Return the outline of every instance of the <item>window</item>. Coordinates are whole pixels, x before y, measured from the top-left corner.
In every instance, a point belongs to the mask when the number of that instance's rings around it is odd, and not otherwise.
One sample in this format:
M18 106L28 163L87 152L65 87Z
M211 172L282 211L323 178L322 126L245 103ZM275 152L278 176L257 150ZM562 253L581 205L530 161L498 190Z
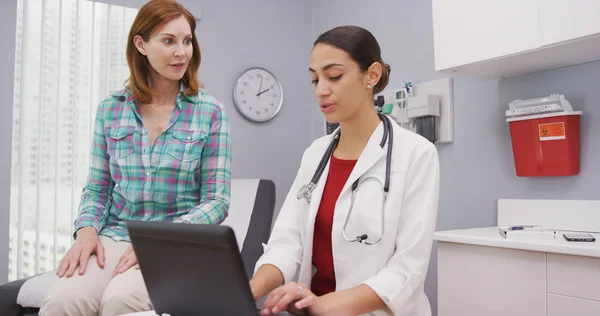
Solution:
M59 261L72 244L72 231L82 189L85 184L92 126L97 105L113 90L120 89L128 74L124 44L137 10L85 0L18 0L18 9L16 42L13 129L14 141L19 145L12 148L12 159L9 281L55 269ZM74 137L74 126L80 127L83 132L79 137ZM107 79L120 83L120 85L109 85Z

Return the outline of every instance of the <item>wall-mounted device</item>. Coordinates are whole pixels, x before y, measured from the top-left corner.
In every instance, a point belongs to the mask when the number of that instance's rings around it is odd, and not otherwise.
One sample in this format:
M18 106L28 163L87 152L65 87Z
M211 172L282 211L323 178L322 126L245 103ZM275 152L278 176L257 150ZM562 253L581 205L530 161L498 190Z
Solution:
M445 78L416 84L405 83L403 87L396 89L387 89L376 95L376 99L382 96L385 102L381 112L388 115L398 123L402 127L419 134L436 144L453 142L454 138L453 127L453 109L452 78Z
M580 123L581 111L574 111L569 101L565 99L564 95L554 94L553 95L525 100L516 100L509 103L509 108L506 112L506 119L509 125L513 152L515 169L517 176L522 177L551 176L570 176L580 174Z

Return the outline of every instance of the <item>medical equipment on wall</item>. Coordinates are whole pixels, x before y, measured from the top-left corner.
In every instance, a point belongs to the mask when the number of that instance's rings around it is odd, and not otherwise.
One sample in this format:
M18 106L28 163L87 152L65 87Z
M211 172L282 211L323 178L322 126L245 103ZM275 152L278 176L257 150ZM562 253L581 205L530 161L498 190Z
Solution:
M380 113L390 116L394 121L404 128L419 134L435 144L453 142L453 107L452 84L451 78L440 79L416 84L411 82L404 83L400 88L394 89L386 89L375 96L375 99L383 97L385 101L384 105L381 109Z
M382 113L384 105L385 105L385 101L384 97L380 95L381 96L377 96L374 100L374 103L375 109L378 113Z
M350 242L357 242L369 245L375 245L383 239L385 221L384 220L384 212L390 183L392 150L393 144L393 129L388 117L379 113L378 115L383 124L384 130L382 139L379 145L383 148L387 141L386 167L385 172L385 182L382 184L383 200L381 211L381 232L378 238L373 242L365 241L370 237L366 234L362 234L353 239L347 237L345 232L348 221L351 215L354 204L355 195L362 181L373 178L378 179L374 177L368 177L362 180L359 177L352 185L352 194L350 208L343 227L342 233L345 239ZM297 193L297 200L305 199L309 204L311 201L312 193L324 170L339 140L340 132L339 129L323 156L310 182L302 186Z
M571 104L565 99L564 95L554 94L549 96L524 100L516 100L509 103L509 108L506 112L507 122L509 123L516 174L521 177L544 176L565 176L578 174L580 170L580 121L581 111L573 111Z

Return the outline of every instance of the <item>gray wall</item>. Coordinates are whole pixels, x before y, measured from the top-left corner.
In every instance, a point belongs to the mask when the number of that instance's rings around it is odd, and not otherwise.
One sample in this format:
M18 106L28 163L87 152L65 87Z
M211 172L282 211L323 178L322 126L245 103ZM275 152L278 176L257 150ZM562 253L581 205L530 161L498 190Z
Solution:
M8 256L9 234L10 200L11 164L12 132L13 106L13 99L15 52L15 48L17 0L3 0L0 4L0 42L6 44L0 46L0 106L1 110L0 119L0 284L6 283L8 277Z
M289 0L284 1L270 0L253 1L237 0L180 0L193 14L201 16L196 31L201 48L202 58L200 77L209 92L224 102L231 121L232 147L233 154L232 173L233 178L264 178L274 180L277 188L277 213L294 179L303 151L311 142L310 132L293 132L294 130L307 131L310 123L309 109L314 100L307 71L310 46L311 31L308 23L311 19L311 3ZM267 123L257 124L244 119L235 108L232 95L233 86L239 75L250 66L261 66L271 71L282 82L284 99L283 106L277 117ZM99 2L122 5L138 8L148 1L142 0L95 0Z
M437 230L461 229L496 225L498 198L600 199L597 187L600 183L596 178L600 173L600 164L594 162L600 154L600 140L592 138L600 136L600 108L597 91L600 80L600 62L596 62L497 81L462 78L454 78L455 140L453 144L438 146L441 168L440 203ZM434 72L433 42L431 4L430 0L382 0L369 2L356 0L313 0L313 40L322 32L337 25L352 24L363 26L372 32L380 43L384 60L392 66L390 87L399 86L402 80L417 82L430 80L445 76ZM510 101L548 95L555 93L563 93L576 110L583 110L582 127L581 174L575 177L545 178L536 179L520 178L515 175L509 131L504 115ZM426 282L426 292L431 302L434 315L437 315L437 258L435 245ZM313 111L313 137L322 135L323 118L318 111Z
M203 54L201 76L209 91L225 102L231 119L234 151L233 172L235 178L254 177L271 178L277 182L279 207L294 177L302 152L312 139L323 135L323 119L315 103L308 80L307 67L311 44L318 34L334 26L345 24L361 25L373 32L382 47L384 59L392 66L390 87L399 86L402 80L417 82L444 77L434 72L431 3L425 0L380 0L375 3L356 0L335 0L293 1L261 0L259 6L255 1L231 0L188 2L192 12L197 11L192 2L202 5L202 17L197 30ZM600 135L600 108L596 91L600 76L600 62L596 62L499 81L455 78L455 143L439 147L441 170L441 186L438 230L491 226L496 224L496 200L503 198L598 199L596 175L600 174L600 165L592 160L600 155L600 142L594 136ZM585 111L582 120L582 173L577 177L533 179L515 177L508 127L504 119L504 111L511 100L547 95L552 93L564 93L575 109ZM234 109L231 90L236 77L242 70L251 65L258 65L271 69L283 82L285 97L283 109L274 121L260 125L248 123ZM4 109L0 124L0 148L11 148L12 93L14 49L11 44L0 47L1 76L0 95ZM0 285L7 277L7 261L10 170L10 152L4 149L0 154L0 196L0 275ZM0 6L0 35L6 44L14 41L16 0L3 0ZM436 313L437 291L436 255L434 251L426 284L426 291ZM103 0L135 7L145 2L141 0ZM310 133L291 133L291 127L306 130L310 125Z
M510 197L527 198L600 200L599 184L600 166L599 160L600 154L600 101L598 91L600 80L600 61L588 63L545 72L502 80L499 86L500 104L506 104L515 99L522 99L548 95L556 93L564 94L575 110L584 111L581 120L581 170L579 175L571 177L556 177L544 179L521 179L511 174L512 166L508 164L511 157L506 155L502 160L501 171L508 174L507 180L510 184L504 193ZM500 143L508 143L510 138L507 126L500 139ZM503 153L508 151L508 144L502 148Z
M336 26L349 24L361 26L371 31L378 41L382 49L382 58L390 65L392 70L388 88L400 87L403 80L415 82L444 77L434 72L433 61L433 54L431 8L431 0L385 0L371 1L349 0L312 0L313 26L311 44L321 33ZM317 107L313 112L313 137L323 136L323 117Z
M231 124L233 154L232 173L234 178L263 178L275 180L277 189L277 213L295 176L303 151L311 143L309 108L314 100L307 71L309 53L311 9L309 2L295 1L261 0L259 6L255 1L235 0L182 0L183 4L195 14L201 13L201 18L196 28L202 52L200 76L208 91L224 102ZM0 96L4 109L0 118L0 154L0 266L0 285L6 281L8 273L8 227L10 208L10 173L14 48L16 21L16 0L2 0L0 6L0 35L3 43L9 43L0 47L0 60L2 67L0 73ZM282 84L284 92L284 104L277 117L267 123L255 124L244 119L237 111L233 103L232 90L236 79L247 67L260 66L272 71ZM138 8L146 2L145 0L97 0L102 2Z
M310 38L311 34L306 21L310 21L310 7L301 1L280 1L276 0L260 1L260 6L256 1L236 0L216 0L198 1L202 6L202 17L197 32L202 51L201 79L206 83L206 89L226 103L231 122L233 157L232 175L236 178L265 178L274 180L277 187L277 213L294 179L303 151L311 143L308 128L310 120L308 112L310 106L314 101L307 71ZM253 124L246 120L235 110L232 94L233 85L242 71L251 66L262 66L273 72L283 85L284 104L277 117L268 123Z

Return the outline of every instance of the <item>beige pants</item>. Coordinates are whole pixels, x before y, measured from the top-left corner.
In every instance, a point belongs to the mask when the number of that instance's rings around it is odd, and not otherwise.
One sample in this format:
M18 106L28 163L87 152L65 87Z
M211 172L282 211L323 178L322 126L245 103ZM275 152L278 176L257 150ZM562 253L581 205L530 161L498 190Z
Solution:
M90 258L84 275L79 275L78 268L71 278L64 277L57 280L50 289L46 299L41 308L39 316L93 316L97 315L104 316L110 316L152 310L152 306L140 271L133 267L124 273L113 277L111 275L121 256L131 243L125 242L116 242L107 237L99 236L105 250L105 269L99 268L95 254Z

